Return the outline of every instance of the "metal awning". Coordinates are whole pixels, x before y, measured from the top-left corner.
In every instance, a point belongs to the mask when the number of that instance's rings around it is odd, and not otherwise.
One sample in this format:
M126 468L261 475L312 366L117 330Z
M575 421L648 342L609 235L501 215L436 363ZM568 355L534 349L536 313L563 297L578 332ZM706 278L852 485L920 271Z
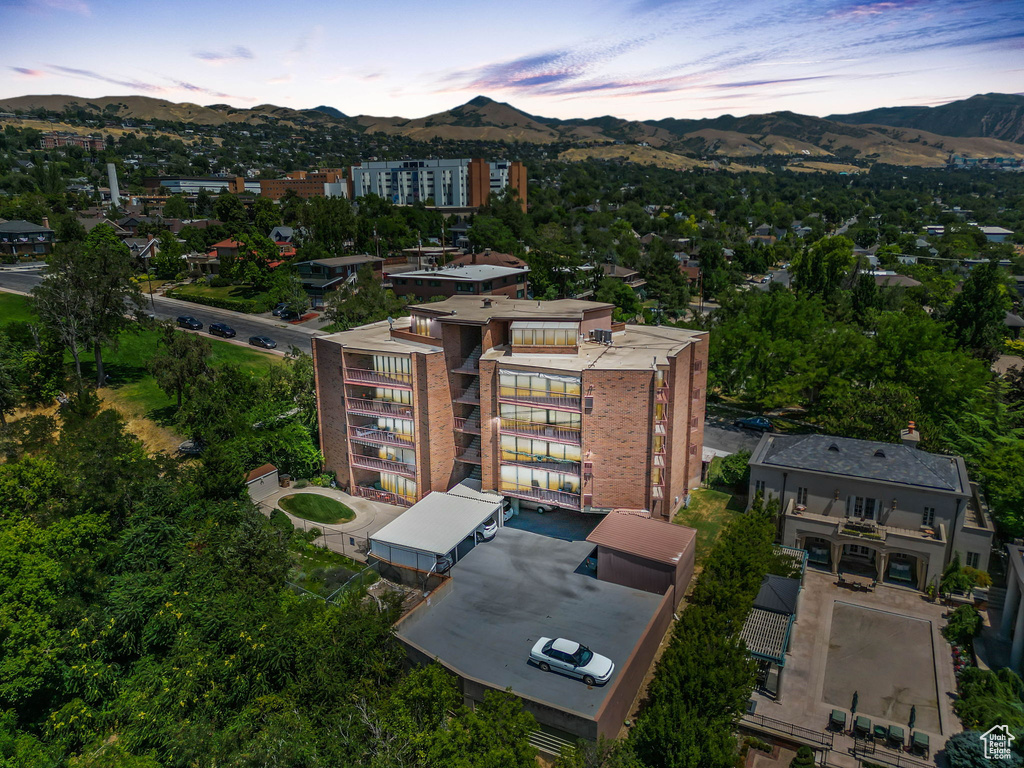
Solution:
M500 510L500 500L496 502L459 496L442 492L434 492L429 494L376 533L369 537L371 541L389 546L438 555L445 555L450 552L463 540L474 533L478 527Z

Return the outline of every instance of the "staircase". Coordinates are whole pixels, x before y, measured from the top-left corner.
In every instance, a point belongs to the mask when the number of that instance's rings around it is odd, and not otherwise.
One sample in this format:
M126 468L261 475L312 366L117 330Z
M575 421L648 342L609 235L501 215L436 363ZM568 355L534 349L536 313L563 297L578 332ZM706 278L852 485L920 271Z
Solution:
M477 429L480 429L480 419L481 413L479 405L472 408L467 418L466 426Z
M460 402L475 404L479 404L480 394L480 389L479 380L474 379L470 386L456 399Z
M474 465L468 477L475 480L482 481L482 467L479 465Z

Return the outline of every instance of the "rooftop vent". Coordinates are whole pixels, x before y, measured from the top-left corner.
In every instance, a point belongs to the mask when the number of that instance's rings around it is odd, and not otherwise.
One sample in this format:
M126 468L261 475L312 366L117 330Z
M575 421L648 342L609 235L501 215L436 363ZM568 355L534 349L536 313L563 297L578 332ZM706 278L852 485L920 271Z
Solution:
M829 446L828 450L831 451L839 452L839 448L837 444L834 443Z
M492 300L489 298L484 298L483 301L482 306L485 308L490 308L492 304Z
M885 452L881 449L879 449L874 452L874 456L876 457L885 458Z

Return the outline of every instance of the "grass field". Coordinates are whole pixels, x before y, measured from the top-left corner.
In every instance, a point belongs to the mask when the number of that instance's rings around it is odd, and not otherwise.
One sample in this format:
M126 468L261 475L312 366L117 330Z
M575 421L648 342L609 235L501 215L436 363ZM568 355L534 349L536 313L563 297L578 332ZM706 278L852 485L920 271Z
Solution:
M293 515L310 521L327 524L333 524L345 522L355 517L355 512L342 503L323 495L311 493L298 493L281 498L278 502L282 509Z
M264 292L256 289L250 285L233 285L217 287L206 285L190 284L176 290L175 296L182 298L188 295L206 296L219 298L242 299L256 299L262 296Z
M0 325L10 322L19 321L29 321L35 318L31 312L28 298L17 294L0 292Z
M725 524L734 516L744 510L745 506L740 497L716 490L701 488L690 493L690 507L680 508L673 519L674 523L695 528L698 534L697 539L696 559L699 563L710 550Z

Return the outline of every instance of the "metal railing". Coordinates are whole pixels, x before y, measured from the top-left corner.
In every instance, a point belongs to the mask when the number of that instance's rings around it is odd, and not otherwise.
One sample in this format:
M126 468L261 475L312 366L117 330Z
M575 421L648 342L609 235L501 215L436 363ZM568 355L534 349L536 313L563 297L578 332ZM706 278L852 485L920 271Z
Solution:
M581 410L581 395L551 393L543 394L536 390L519 388L499 387L498 400L505 402L515 402L536 405L543 405L577 410Z
M878 749L876 742L872 739L854 738L854 745L849 750L851 755L861 760L862 764L866 762L891 766L895 768L934 768L934 764L916 758L908 754L901 749L892 748ZM862 760L866 756L870 756L870 760Z
M475 357L463 358L453 358L451 361L451 371L455 373L461 373L477 375L480 373L479 368L479 356Z
M412 373L385 373L367 369L347 367L343 368L343 377L346 382L377 385L390 387L395 386L406 388L412 388Z
M351 490L357 495L361 497L376 501L395 505L408 507L414 504L414 500L407 498L395 493L364 486L355 485Z
M477 434L481 434L481 424L479 419L473 419L462 417L454 417L455 429L461 431Z
M481 464L482 462L482 457L481 452L477 449L467 449L456 456L457 460L464 463Z
M399 433L381 429L351 425L349 429L350 438L358 442L373 444L383 444L394 445L409 448L413 448L414 438L412 434Z
M576 461L559 460L551 457L537 458L522 456L515 458L510 458L502 457L500 460L501 464L511 465L529 468L563 472L576 475L580 475L581 463Z
M755 714L744 714L740 721L740 725L746 725L750 727L760 727L800 738L832 750L834 742L834 734L830 732L823 732L761 715Z
M415 476L415 466L410 464L357 454L350 454L350 462L353 467L398 474L414 478Z
M565 442L577 445L581 445L581 428L514 420L501 419L500 428L502 433L534 438L553 440L559 442Z
M413 409L411 405L399 404L388 401L371 400L359 398L346 398L346 410L350 413L364 413L370 415L382 415L412 418L413 414Z
M499 489L502 494L525 499L551 503L561 507L572 509L580 509L580 494L571 492L546 489L533 486L502 482Z

